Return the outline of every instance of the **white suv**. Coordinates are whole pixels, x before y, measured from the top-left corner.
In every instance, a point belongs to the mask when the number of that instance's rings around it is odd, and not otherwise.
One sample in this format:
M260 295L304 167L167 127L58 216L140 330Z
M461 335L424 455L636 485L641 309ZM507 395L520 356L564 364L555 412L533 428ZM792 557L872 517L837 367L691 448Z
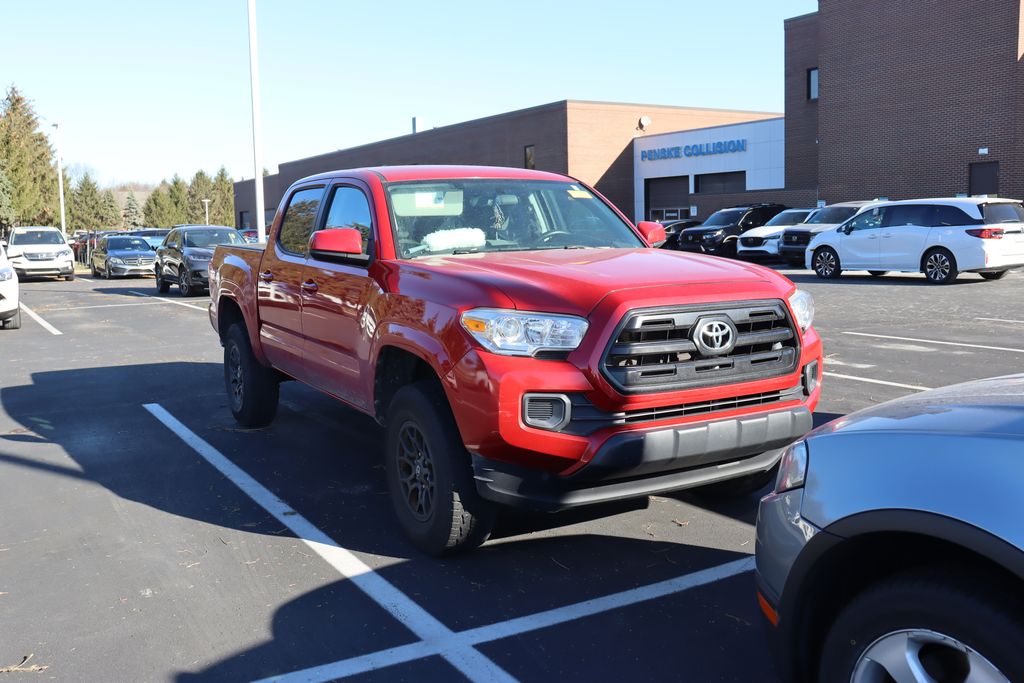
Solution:
M21 327L21 321L19 299L19 281L17 275L6 256L4 249L0 247L0 327L7 329L16 329Z
M889 271L923 272L930 283L941 284L952 282L960 272L978 272L984 279L998 280L1010 269L1024 266L1024 209L1019 201L987 198L949 198L912 200L874 203L835 229L815 235L807 249L806 264L821 278L830 279L838 277L843 270L867 270L872 276L880 276Z
M61 231L53 227L30 226L13 228L7 246L7 255L19 277L34 276L63 276L65 280L74 280L74 257L72 249L67 244Z

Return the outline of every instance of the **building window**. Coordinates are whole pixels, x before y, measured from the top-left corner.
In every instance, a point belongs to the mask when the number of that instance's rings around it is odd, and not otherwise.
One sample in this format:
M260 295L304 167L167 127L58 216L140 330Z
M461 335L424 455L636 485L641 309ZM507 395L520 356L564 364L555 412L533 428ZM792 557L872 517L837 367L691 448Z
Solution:
M248 229L250 226L250 211L240 211L239 214L238 223L239 229Z
M997 195L999 191L999 162L979 162L969 164L969 194L973 196L980 195Z
M733 193L746 191L746 176L745 171L694 175L694 193Z
M807 99L813 101L818 100L819 94L819 69L815 67L807 70Z
M524 168L529 169L535 169L535 150L534 145L526 145L524 148Z

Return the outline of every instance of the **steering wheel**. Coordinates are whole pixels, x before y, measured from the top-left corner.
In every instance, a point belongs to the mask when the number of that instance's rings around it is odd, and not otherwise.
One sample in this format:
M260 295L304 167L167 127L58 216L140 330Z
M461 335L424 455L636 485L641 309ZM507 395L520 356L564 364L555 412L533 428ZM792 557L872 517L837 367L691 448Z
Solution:
M542 244L546 244L554 240L559 237L571 236L573 234L571 232L562 230L556 230L547 233L540 238L540 241Z

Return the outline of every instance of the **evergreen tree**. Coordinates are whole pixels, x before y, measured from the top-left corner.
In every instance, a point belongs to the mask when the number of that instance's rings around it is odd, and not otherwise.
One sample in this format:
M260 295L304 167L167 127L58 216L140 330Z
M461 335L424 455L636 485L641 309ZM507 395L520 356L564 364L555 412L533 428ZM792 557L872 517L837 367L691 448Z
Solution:
M188 185L179 175L175 174L171 181L168 191L171 209L171 225L188 223Z
M213 182L213 200L210 206L210 222L217 225L235 226L234 191L234 184L223 165L218 171Z
M155 227L170 227L178 222L175 217L169 193L169 186L165 181L149 195L143 207L143 212L146 224Z
M126 228L131 229L137 229L145 224L143 212L136 199L133 191L129 190L125 203L125 207L123 213L123 223Z
M22 224L49 224L59 219L57 203L57 181L53 153L46 135L38 130L39 123L30 101L15 87L11 85L0 107L0 161L4 162L7 175L12 187L11 201L15 214L15 222Z
M105 229L120 227L122 223L122 209L111 189L105 189L101 195L101 222Z
M104 225L104 214L103 197L96 183L88 172L85 172L80 179L70 194L68 205L69 224L74 229L83 229L91 232L103 229Z
M5 236L10 227L14 224L16 217L16 213L12 201L13 187L4 170L4 164L0 160L0 236Z
M191 223L202 224L206 222L205 213L205 206L202 199L213 201L213 182L204 171L200 170L195 173L188 187L187 200L187 221Z

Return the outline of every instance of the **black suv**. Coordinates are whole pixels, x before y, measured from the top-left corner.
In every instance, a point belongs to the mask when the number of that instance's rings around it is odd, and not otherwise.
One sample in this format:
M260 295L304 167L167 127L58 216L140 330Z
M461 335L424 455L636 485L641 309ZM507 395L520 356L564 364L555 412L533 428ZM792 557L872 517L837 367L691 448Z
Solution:
M780 204L765 203L756 205L742 206L722 209L714 213L701 225L683 230L679 235L676 249L683 251L708 253L723 256L736 256L738 236L744 232L763 225L776 215L788 207Z

